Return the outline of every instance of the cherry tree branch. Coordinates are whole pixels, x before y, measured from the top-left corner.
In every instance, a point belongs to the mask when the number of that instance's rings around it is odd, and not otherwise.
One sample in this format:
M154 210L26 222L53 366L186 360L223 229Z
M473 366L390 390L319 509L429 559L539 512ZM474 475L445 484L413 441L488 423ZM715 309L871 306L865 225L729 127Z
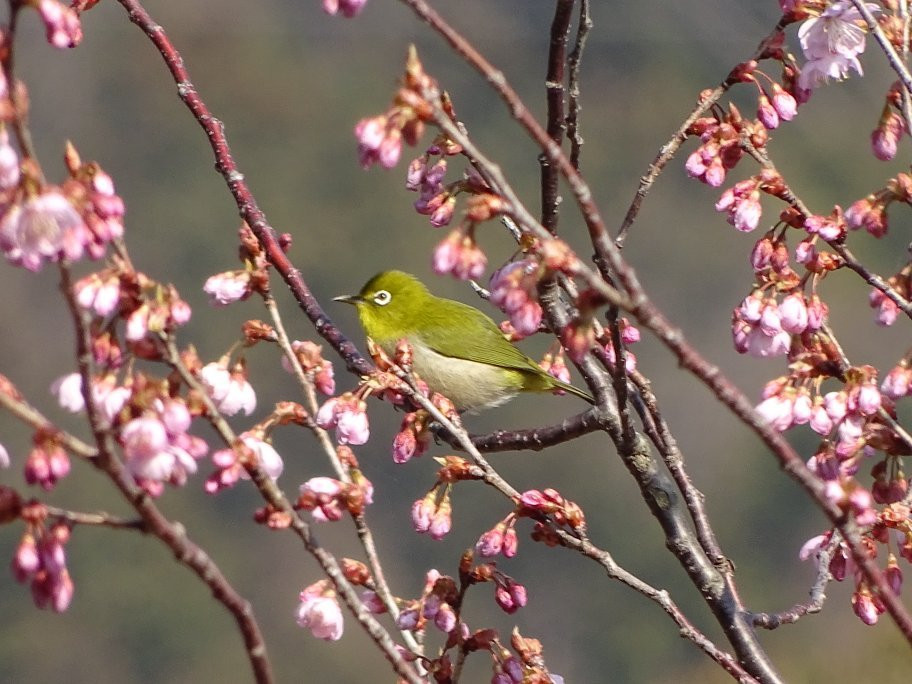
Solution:
M141 518L148 532L157 538L173 552L176 560L190 569L211 589L214 598L226 608L234 618L244 642L246 654L257 682L264 684L274 681L264 639L249 602L238 593L204 549L189 539L183 524L170 522L159 510L149 495L134 483L133 478L128 474L116 455L116 444L110 430L106 428L92 392L92 380L95 374L91 348L91 335L86 317L76 302L68 266L60 265L61 287L75 326L77 347L76 360L82 380L82 390L89 422L98 450L98 456L91 461L98 469L105 473Z
M616 563L609 552L598 548L591 543L584 532L570 533L553 525L551 530L564 547L577 551L601 565L609 577L619 581L657 603L678 626L682 637L691 641L741 682L777 682L782 681L771 670L758 677L753 671L765 657L761 649L753 650L747 664L740 651L738 660L720 649L688 620L686 616L671 599L667 591L654 588ZM519 500L519 492L506 481L480 453L463 427L446 416L426 397L412 385L412 380L404 370L393 365L393 370L407 385L403 389L412 402L424 409L448 432L462 450L469 454L477 469L477 477L515 503ZM654 468L645 467L643 475L650 479L648 487L655 495L656 508L669 511L678 520L668 525L678 527L668 538L669 545L676 544L691 549L696 545L683 540L688 535L687 522L680 515L681 507L674 504L676 496L669 480ZM701 565L697 554L693 554L691 568ZM641 465L646 461L647 454L640 453L638 457ZM743 632L743 625L732 627L735 632ZM738 617L730 616L734 620L741 622ZM663 513L663 517L670 521L669 516Z
M366 608L352 585L345 577L341 566L335 557L320 544L310 527L292 505L278 485L259 465L244 457L241 462L263 499L288 520L290 529L301 541L306 551L314 557L324 573L333 584L339 597L372 640L382 652L398 675L412 684L421 684L422 680L398 650L395 643L387 631ZM183 381L197 393L206 407L209 419L224 443L238 449L239 439L217 409L201 384L183 363L172 340L166 339L165 344L165 360L176 371Z
M159 51L176 84L179 97L205 132L214 153L216 169L223 177L242 217L247 223L262 245L270 262L280 274L305 315L310 319L315 329L339 354L353 373L367 375L373 367L360 353L355 346L334 324L322 308L301 275L287 257L274 228L268 222L234 160L221 121L215 117L198 93L180 54L170 41L163 28L154 21L138 0L117 0L127 11L130 20L142 30Z

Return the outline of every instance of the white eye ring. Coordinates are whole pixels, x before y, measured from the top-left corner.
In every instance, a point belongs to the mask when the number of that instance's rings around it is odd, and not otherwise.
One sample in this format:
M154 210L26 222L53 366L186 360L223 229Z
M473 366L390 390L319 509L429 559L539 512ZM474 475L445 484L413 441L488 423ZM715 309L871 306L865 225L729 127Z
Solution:
M384 306L390 302L392 298L391 294L385 290L380 290L373 295L373 300L377 305Z

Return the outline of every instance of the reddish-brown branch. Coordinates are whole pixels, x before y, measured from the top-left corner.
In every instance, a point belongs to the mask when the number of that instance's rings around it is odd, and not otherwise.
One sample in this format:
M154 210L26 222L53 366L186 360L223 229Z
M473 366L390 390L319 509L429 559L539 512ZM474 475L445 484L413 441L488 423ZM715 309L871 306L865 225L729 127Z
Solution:
M160 52L176 84L179 96L206 134L214 153L217 171L223 176L243 218L260 241L270 262L281 275L304 313L311 321L316 331L338 352L352 372L363 375L373 370L371 365L333 323L324 311L297 269L290 262L280 244L274 229L268 222L234 161L221 121L214 116L198 93L179 53L161 27L155 22L137 0L118 0L126 10L130 20L144 32Z

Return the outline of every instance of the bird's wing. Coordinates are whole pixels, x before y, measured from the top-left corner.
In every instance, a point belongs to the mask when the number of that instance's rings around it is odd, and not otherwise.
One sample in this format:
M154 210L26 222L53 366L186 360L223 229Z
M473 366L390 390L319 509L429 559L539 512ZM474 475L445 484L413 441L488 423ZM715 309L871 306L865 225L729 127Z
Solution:
M491 319L479 310L459 302L448 300L447 306L427 317L423 322L420 338L428 347L443 355L523 371L534 371L543 372L537 364L506 340L503 333ZM473 333L467 344L454 335L451 319L446 311L455 311L460 319L472 322ZM464 331L458 331L464 336Z

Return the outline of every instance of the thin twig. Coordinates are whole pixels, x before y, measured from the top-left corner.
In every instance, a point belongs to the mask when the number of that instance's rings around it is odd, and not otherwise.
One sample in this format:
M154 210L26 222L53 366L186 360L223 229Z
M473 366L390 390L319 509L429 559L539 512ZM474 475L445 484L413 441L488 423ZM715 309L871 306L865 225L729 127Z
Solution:
M357 533L366 555L371 572L375 590L394 622L398 619L400 611L387 581L372 532L367 522L366 514L362 512L353 516ZM297 380L305 396L308 410L312 416L317 414L319 407L314 383L307 377L292 347L279 310L274 299L271 295L264 295L264 302L274 326L278 343L290 365ZM348 468L343 465L327 432L311 421L309 426L340 480L351 484L352 479ZM410 631L400 629L400 634L407 645L414 653L421 654L423 650Z

